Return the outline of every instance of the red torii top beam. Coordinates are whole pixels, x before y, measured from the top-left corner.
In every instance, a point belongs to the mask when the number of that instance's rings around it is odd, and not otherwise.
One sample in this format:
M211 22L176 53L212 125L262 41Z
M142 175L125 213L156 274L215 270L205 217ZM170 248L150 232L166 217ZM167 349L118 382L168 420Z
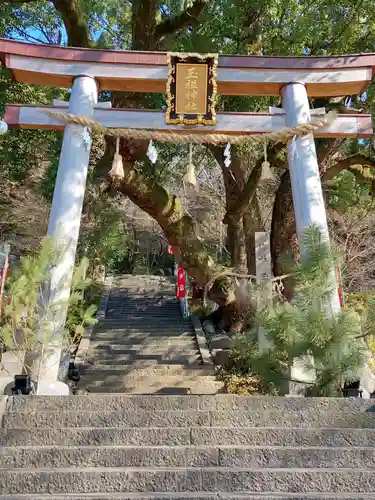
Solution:
M118 90L144 92L164 92L167 78L167 54L162 52L119 51L60 47L51 45L38 45L4 39L0 39L0 59L5 67L9 68L17 82L70 88L75 77L83 74L95 77L101 90ZM366 89L374 76L375 62L375 53L353 55L318 57L304 57L220 56L217 74L218 92L227 95L279 95L282 87L292 81L303 81L306 85L308 95L312 97L340 96L361 93Z

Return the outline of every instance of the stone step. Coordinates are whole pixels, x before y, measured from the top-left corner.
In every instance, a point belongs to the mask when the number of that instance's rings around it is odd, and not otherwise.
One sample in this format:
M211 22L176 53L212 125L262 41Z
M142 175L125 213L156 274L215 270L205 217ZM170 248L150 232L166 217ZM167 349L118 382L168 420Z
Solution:
M173 327L171 326L180 327L191 327L190 323L184 320L179 316L175 313L171 314L165 311L159 315L148 313L137 315L131 315L125 312L123 313L114 314L109 312L107 312L105 317L105 321L112 322L116 322L121 325L126 325L128 324L135 327L136 326L146 324L150 324L150 326L164 326Z
M182 318L180 311L180 307L177 305L176 307L164 306L157 308L138 308L130 307L112 306L107 308L106 313L106 320L115 319L116 315L123 317L136 319L147 318L151 317L160 320L169 321L173 320L177 320L182 322L187 321Z
M223 427L231 427L274 426L277 422L279 426L288 427L309 428L314 421L314 427L330 428L334 427L347 428L375 428L375 419L373 413L362 413L350 415L342 414L337 416L315 413L310 416L297 413L291 413L283 415L278 412L256 413L251 411L245 412L211 411L195 410L143 410L135 411L127 407L117 411L110 411L106 410L81 412L76 410L66 411L41 412L37 410L31 410L18 413L14 411L5 415L3 420L5 428L28 428L28 426L43 427L91 427L95 426L104 427L143 427L147 426L158 427L204 426ZM193 382L187 382L185 386L181 383L180 387L189 387ZM174 387L166 381L164 387ZM103 386L109 389L111 385Z
M202 468L105 468L98 467L79 469L75 468L43 469L13 469L0 471L0 490L3 495L15 494L60 493L77 493L162 492L245 492L258 493L264 492L283 493L342 493L366 494L375 493L375 471L366 469L257 469L208 467Z
M108 316L95 327L95 331L100 330L106 330L104 331L126 328L137 328L145 326L148 326L154 329L164 327L185 329L192 330L191 322L185 321L178 317L160 317L143 315L142 317L134 317L125 315L120 318L112 318Z
M143 317L142 319L135 319L129 318L119 321L111 320L111 322L106 323L102 322L95 327L94 332L105 332L117 330L135 330L144 329L147 331L160 330L165 329L169 331L174 329L178 333L185 331L193 332L192 324L180 321L174 321L158 320L154 318L147 318Z
M107 306L107 309L126 309L130 312L145 312L150 311L161 312L165 309L178 312L180 311L180 305L178 300L167 297L157 297L137 296L131 295L133 296L125 298L123 297L116 297L110 296Z
M41 414L37 411L20 414L14 413L3 416L6 426L11 428L18 427L17 422L24 428L34 424L39 427L52 427L60 421L60 427L108 426L113 427L143 427L147 425L162 427L170 426L174 427L199 425L219 427L272 427L276 423L282 427L293 427L304 428L313 427L330 428L334 427L347 428L375 428L375 419L373 413L362 413L350 415L343 414L337 415L321 414L314 412L310 415L306 415L298 413L290 413L283 415L278 411L273 411L258 413L252 411L244 412L213 411L191 410L183 411L179 410L171 411L160 410L156 411L149 410L130 413L124 410L109 412L104 410L89 412L54 412ZM122 385L114 378L103 383L92 381L81 387L89 387L106 390L123 390ZM163 388L176 387L174 383L175 377L149 384L149 390ZM190 387L194 386L193 381L184 380L177 384L177 387ZM215 382L208 379L214 388ZM202 385L207 381L203 378ZM134 386L130 384L124 388ZM143 388L139 383L140 391Z
M120 283L116 283L111 289L110 293L112 297L117 297L122 296L132 298L135 293L145 296L154 297L163 296L175 301L176 301L175 291L176 287L173 283L161 283L161 286L158 286L158 283L150 283L142 282L142 280L134 281L132 286L128 281L127 286L124 286Z
M173 291L175 287L174 282L175 278L171 277L168 279L157 279L141 278L138 276L129 277L121 279L115 279L113 283L112 282L111 292L114 293L118 290L123 293L128 290L134 289L135 290L139 289L146 290L153 290L161 292Z
M143 395L181 395L185 394L202 395L215 395L222 392L223 384L210 377L201 377L197 380L187 380L179 378L162 376L155 379L151 382L148 380L138 380L130 381L126 384L122 384L121 381L105 382L98 381L96 376L95 380L80 382L80 389L88 391L89 393Z
M170 292L174 292L173 298L175 299L175 284L172 280L167 282L167 280L158 282L157 280L150 281L139 279L134 280L123 280L113 283L111 290L111 294L115 295L119 293L120 294L125 294L129 291L141 291L141 293L147 292L151 294L155 294L160 293L169 294Z
M95 345L89 349L90 355L95 356L102 356L104 360L108 357L113 357L133 358L137 355L142 356L147 356L154 355L158 357L164 354L171 357L175 357L180 355L191 356L199 352L198 346L193 339L188 339L188 338L175 347L172 345L158 343L151 346L140 344L131 344L126 346L115 344L116 347L105 345L102 348Z
M213 467L258 469L338 469L345 468L375 470L375 451L372 447L359 448L328 448L310 447L304 448L286 447L267 447L221 446L214 447L202 446L159 446L155 447L147 446L94 446L84 446L2 447L0 458L0 469L32 469L47 468L126 467L174 467L178 468Z
M190 394L216 394L222 387L222 383L216 380L215 376L213 376L211 367L200 365L198 363L194 365L168 364L157 364L153 363L152 366L141 368L135 368L131 365L126 366L122 365L103 365L83 366L81 372L81 378L79 384L79 388L91 391L89 392L143 394L161 393L162 394L179 394L178 389L190 389ZM173 387L177 391L172 391Z
M191 322L183 319L180 315L173 315L169 316L164 314L159 316L155 315L150 315L148 316L144 314L136 315L129 315L131 314L120 317L122 318L113 318L108 315L103 319L101 319L99 324L95 327L97 330L98 326L109 329L110 328L117 328L119 324L121 326L128 324L136 325L151 321L155 322L151 326L159 326L165 324L170 326L175 325L180 327L184 326L187 327L191 327Z
M191 335L194 331L190 323L166 322L157 323L151 320L136 323L129 320L112 322L109 324L98 324L94 330L94 333L103 333L108 334L112 333L115 334L123 332L124 330L129 331L133 330L136 332L143 331L148 332L166 330L168 335L170 335L171 331L175 331L177 336L184 332L189 332Z
M41 412L37 410L33 410L22 412L9 412L3 416L3 427L13 429L30 429L31 427L40 428L94 427L175 427L210 426L210 416L209 412L192 410L180 411L140 411L136 413L132 410L124 409L117 411L73 411L63 412L61 411Z
M114 298L110 298L107 305L107 311L126 311L132 314L138 315L137 314L149 313L160 314L165 310L178 315L180 312L180 306L179 301L161 298L133 297L124 299L120 297L115 299Z
M36 495L24 494L19 494L8 496L0 496L0 500L23 500L27 498L29 500L41 500L45 499L58 500L248 500L246 499L255 500L373 500L373 494L352 494L340 493L332 495L310 493L304 494L295 493L285 494L259 493L232 493L220 492L216 493L204 492L195 492L191 493L187 492L177 492L169 493L113 493L107 494L103 493L81 494L74 495L68 494L58 495L50 494L40 494Z
M167 322L176 322L180 324L190 324L190 321L183 318L180 313L179 310L171 316L165 314L165 310L161 310L159 314L149 314L149 317L160 323ZM125 320L131 320L134 322L139 322L144 318L148 311L140 311L136 314L133 310L128 312L127 318L122 318L121 320L122 324ZM100 320L100 325L110 325L119 321L114 318L106 317Z
M117 305L121 306L134 305L135 309L143 308L147 306L154 307L166 305L166 306L178 308L179 302L176 298L170 295L170 289L166 295L156 290L156 293L152 293L151 289L142 292L136 289L135 291L129 295L129 291L127 289L123 295L120 290L111 293L109 298L108 305Z
M345 427L350 428L350 419L364 413L375 420L375 410L374 401L370 399L352 398L305 398L261 396L239 396L231 394L222 394L214 397L204 396L145 396L110 395L64 396L27 396L3 397L14 411L22 411L26 409L49 410L62 411L71 409L78 410L116 410L123 408L138 410L182 410L186 409L224 412L228 415L233 415L233 412L240 411L240 418L247 414L249 419L256 421L268 416L271 411L281 416L268 424L270 428L281 428L289 414L295 419L296 414L301 414L308 424L317 417L331 417L331 428L335 428L334 422L337 417L345 416L349 418ZM309 427L318 428L318 425L306 425L297 427ZM259 424L260 428L268 426ZM247 427L242 424L238 427ZM309 414L311 418L306 418Z
M148 354L152 352L157 355L161 354L163 350L169 353L184 354L188 351L190 355L190 351L199 352L197 348L197 344L193 338L180 338L176 341L172 343L164 342L158 337L151 338L149 337L143 340L130 342L132 340L125 338L119 342L111 344L107 342L104 343L99 341L91 342L88 351L90 356L101 356L105 358L109 356L115 357L125 355L135 351L140 354L144 353Z
M157 287L157 286L168 289L173 289L176 278L172 276L164 277L159 276L157 277L153 277L134 275L129 275L123 278L115 278L112 284L111 290L114 291L118 286L122 290L128 289L133 286L136 288L141 286L152 287Z
M195 352L199 352L196 342L192 339L179 339L178 342L172 343L163 343L159 341L151 343L137 343L121 345L123 344L115 344L111 345L105 344L102 346L96 344L90 348L90 355L107 357L108 356L122 356L138 354L144 354L146 355L153 354L157 355L165 353L174 354L186 354L191 355Z
M103 367L120 366L130 366L134 369L153 367L165 364L168 365L175 364L183 366L198 365L202 364L199 352L190 350L191 354L166 353L162 354L145 354L141 352L136 352L130 355L123 354L121 355L106 355L101 353L89 351L87 359L88 364L92 366L99 366ZM83 366L80 370L82 375L84 367Z
M133 301L137 299L147 299L156 301L159 300L165 300L176 303L176 293L175 286L171 287L169 286L160 288L156 286L149 286L151 287L141 286L128 287L124 289L120 286L116 288L111 290L109 300L120 301L118 300L127 301Z
M188 339L192 339L194 334L190 329L172 327L174 328L158 327L148 327L136 328L131 325L127 327L107 330L103 329L93 332L92 338L95 342L102 341L114 341L131 338L134 340L138 338L142 339L150 337L184 337Z
M117 365L101 365L97 364L93 365L85 365L80 369L81 375L86 377L99 372L101 377L116 377L117 380L121 379L123 382L130 381L134 379L149 379L150 383L155 378L165 376L181 376L188 380L194 380L198 377L203 376L213 376L213 372L211 367L204 366L197 363L197 365L188 367L183 364L162 364L160 365L154 362L145 369L139 368L140 369L135 368L131 365L127 366Z
M158 325L178 326L183 327L189 326L190 328L190 323L184 320L181 316L174 313L170 313L166 311L161 312L160 315L148 313L141 313L138 315L132 315L125 312L112 313L107 311L105 318L106 321L117 322L122 325L129 324L136 326L140 324L150 323Z
M110 445L119 446L179 446L184 445L207 446L258 446L262 447L273 446L277 447L292 446L302 449L316 446L328 448L343 447L375 447L375 430L361 429L293 429L269 428L239 428L205 427L172 427L168 428L160 427L94 427L60 428L12 429L0 430L0 442L4 446L46 446L61 445L84 446L99 445L106 446ZM91 397L83 396L88 399Z
M138 336L134 339L123 334L121 338L121 342L109 344L107 343L101 345L99 341L91 342L90 346L94 349L101 349L109 352L112 351L116 352L123 350L131 349L135 346L141 346L142 348L155 349L160 348L158 347L174 348L178 349L187 345L193 344L196 345L196 340L192 334L184 336L165 336L164 338L159 336L155 337L149 336L144 337L142 333L143 338L140 339L141 342L137 341Z
M105 326L97 329L93 332L93 336L105 339L111 337L115 338L117 337L121 338L125 335L138 334L142 334L163 336L163 331L165 336L193 336L194 332L189 325L185 325L181 326L177 325L139 325L135 325L125 322L123 326L119 325L115 327L107 328Z

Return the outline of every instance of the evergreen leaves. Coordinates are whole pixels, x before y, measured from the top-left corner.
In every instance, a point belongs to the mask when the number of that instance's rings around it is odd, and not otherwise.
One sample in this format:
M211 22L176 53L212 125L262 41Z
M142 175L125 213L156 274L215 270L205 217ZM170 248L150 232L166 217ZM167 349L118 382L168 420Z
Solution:
M240 371L258 375L266 392L273 392L276 388L280 391L285 383L291 379L290 368L295 358L306 370L315 372L316 382L308 385L307 394L318 396L337 395L345 380L350 381L357 379L366 360L366 351L364 342L359 338L361 334L361 326L357 315L349 308L333 315L327 304L334 288L333 272L338 261L338 257L323 239L317 228L312 228L303 233L302 244L306 252L301 262L294 262L290 269L294 280L294 297L291 302L283 301L278 297L274 298L273 303L258 313L254 329L243 337L236 340L232 356L232 361ZM255 341L260 326L270 343L270 348L266 351L260 351L258 345ZM302 380L293 380L293 382L305 382Z
M18 357L22 363L27 352L37 352L52 341L57 332L55 328L56 314L63 309L68 308L66 327L63 331L63 344L70 348L82 335L86 326L95 324L96 305L86 305L84 299L84 293L92 281L85 276L89 261L85 259L77 265L73 275L71 293L68 300L50 304L48 299L49 289L46 285L50 282L52 268L59 260L59 256L51 239L47 238L42 243L40 249L37 253L22 257L20 265L11 271L5 295L3 299L3 312L0 325L0 337L8 349L15 351Z

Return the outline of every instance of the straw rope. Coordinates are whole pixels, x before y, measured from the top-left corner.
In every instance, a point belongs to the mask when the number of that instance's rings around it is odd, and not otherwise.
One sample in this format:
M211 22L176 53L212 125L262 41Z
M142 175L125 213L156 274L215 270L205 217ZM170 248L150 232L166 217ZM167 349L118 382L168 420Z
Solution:
M237 278L242 279L246 279L250 281L257 280L256 276L248 274L243 274L235 272L232 270L226 270L221 272L214 275L206 284L204 290L203 304L206 308L208 295L210 289L217 280L224 277ZM283 280L291 276L291 274L287 274L267 279L271 282L273 289L276 289L276 294L277 292L280 296L282 292L282 286L279 291L278 283L282 283Z
M204 144L206 143L218 145L228 143L239 145L247 143L252 140L263 141L266 139L277 142L284 142L296 136L302 136L316 131L331 124L335 120L337 112L333 110L323 117L308 123L300 124L294 127L286 127L277 132L261 134L248 134L244 135L207 133L199 134L189 134L172 132L172 131L167 132L144 129L145 130L126 128L108 128L95 121L82 116L51 111L45 112L49 115L62 121L91 128L92 131L107 136L137 139L140 140L150 140L177 144L182 143Z

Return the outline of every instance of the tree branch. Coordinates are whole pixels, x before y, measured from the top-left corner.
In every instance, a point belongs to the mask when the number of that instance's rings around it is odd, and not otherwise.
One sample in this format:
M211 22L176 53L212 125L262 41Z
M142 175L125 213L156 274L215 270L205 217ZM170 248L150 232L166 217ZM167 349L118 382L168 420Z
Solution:
M339 150L345 140L346 139L339 138L337 139L315 139L318 164L321 171L325 172L327 163L331 156Z
M247 207L251 202L256 191L258 183L260 179L262 171L262 164L265 158L260 157L256 163L242 191L241 195L237 201L235 208L226 214L222 223L227 223L228 219L239 220L243 215ZM281 142L274 145L268 153L268 160L272 165L280 166L280 162L277 157L278 153L286 146Z
M204 12L208 4L208 0L194 0L196 1L186 8L181 14L167 19L157 25L155 31L155 39L156 43L162 42L167 36L175 34L179 30L189 27L194 27L198 25L200 21L199 18Z
M56 9L60 14L66 29L68 37L68 46L81 47L85 48L90 47L91 43L88 25L86 20L79 0L53 0L53 3Z
M369 181L369 182L375 179L375 174L370 171L375 168L375 162L372 160L361 154L356 155L339 160L335 165L328 169L322 177L323 182L331 180L337 175L344 170L348 170L352 172L360 182Z
M7 28L14 28L12 29L20 34L18 35L24 37L25 40L28 41L39 43L43 43L43 41L27 33L26 31L19 27L11 24L7 26L9 27Z
M114 187L127 196L133 202L157 221L169 242L177 251L182 258L184 266L192 277L202 286L217 275L224 268L216 264L207 252L197 235L195 220L185 212L181 200L155 181L145 178L142 173L135 169L132 162L124 161L124 179L120 181L114 181Z

